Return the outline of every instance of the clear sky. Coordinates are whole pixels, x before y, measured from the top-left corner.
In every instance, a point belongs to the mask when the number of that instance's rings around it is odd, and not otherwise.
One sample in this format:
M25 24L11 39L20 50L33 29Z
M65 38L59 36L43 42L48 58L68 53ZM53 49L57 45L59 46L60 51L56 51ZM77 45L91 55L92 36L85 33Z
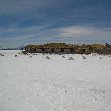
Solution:
M16 47L25 44L36 44L51 42L56 42L77 43L106 43L106 42L111 44L111 0L0 0L0 44L4 47Z

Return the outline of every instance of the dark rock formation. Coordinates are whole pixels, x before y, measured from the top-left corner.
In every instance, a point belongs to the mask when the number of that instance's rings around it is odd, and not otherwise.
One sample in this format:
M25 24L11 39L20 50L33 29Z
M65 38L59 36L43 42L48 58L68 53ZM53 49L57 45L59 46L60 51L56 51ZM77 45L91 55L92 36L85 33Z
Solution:
M49 44L39 45L27 45L25 48L25 53L48 53L63 54L89 54L93 53L104 54L111 54L111 45L107 44L107 43L104 45L100 44L86 45L85 44L81 45L68 44L62 43L47 43Z

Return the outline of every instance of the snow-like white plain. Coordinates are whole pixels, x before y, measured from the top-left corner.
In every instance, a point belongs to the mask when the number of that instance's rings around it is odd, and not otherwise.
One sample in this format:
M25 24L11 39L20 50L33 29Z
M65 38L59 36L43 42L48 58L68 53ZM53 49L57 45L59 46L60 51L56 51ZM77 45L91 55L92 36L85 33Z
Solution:
M44 54L30 55L22 55L17 53L21 51L2 51L1 49L0 54L4 54L4 56L0 56L0 111L111 111L111 56L95 55L96 54L84 55L87 59L83 59L83 55L74 54L74 55L69 54L68 56L67 54L61 55L56 55L52 54L52 55L47 54L43 55ZM72 59L74 60L69 60L70 57L74 58ZM18 57L14 57L14 55L18 55ZM46 59L47 55L50 59Z

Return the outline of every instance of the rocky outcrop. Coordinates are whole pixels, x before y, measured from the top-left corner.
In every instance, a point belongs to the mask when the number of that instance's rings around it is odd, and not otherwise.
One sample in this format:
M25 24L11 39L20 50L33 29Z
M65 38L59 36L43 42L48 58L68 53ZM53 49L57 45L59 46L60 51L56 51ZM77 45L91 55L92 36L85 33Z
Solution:
M65 54L88 54L92 53L105 54L111 54L111 45L107 44L103 45L101 44L85 45L86 44L80 45L69 44L61 43L47 43L49 44L39 45L27 45L25 48L25 52L32 53L50 53Z

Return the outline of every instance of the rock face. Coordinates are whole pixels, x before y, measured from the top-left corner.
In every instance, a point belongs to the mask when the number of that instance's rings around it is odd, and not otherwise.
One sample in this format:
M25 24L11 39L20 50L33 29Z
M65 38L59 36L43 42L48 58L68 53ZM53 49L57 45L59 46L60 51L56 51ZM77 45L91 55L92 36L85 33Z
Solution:
M93 53L102 54L111 54L111 45L108 44L104 45L98 44L88 45L82 44L84 45L76 45L72 44L58 43L48 43L50 44L38 45L29 45L25 47L25 52L30 53L49 53L64 54L89 54Z

